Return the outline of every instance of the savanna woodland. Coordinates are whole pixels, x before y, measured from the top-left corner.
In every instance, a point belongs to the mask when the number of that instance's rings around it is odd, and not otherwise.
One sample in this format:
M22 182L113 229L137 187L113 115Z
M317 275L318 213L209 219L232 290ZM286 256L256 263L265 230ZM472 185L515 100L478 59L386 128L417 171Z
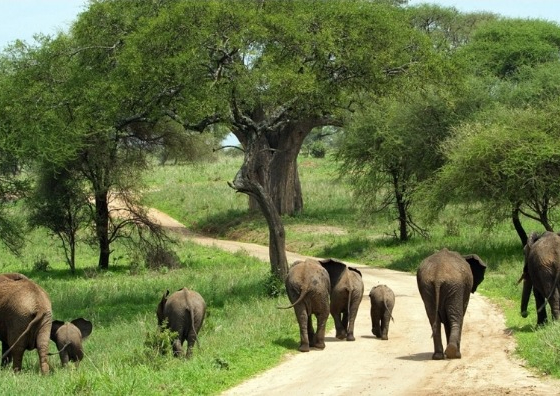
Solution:
M528 320L518 317L520 289L516 282L523 268L523 248L530 232L554 231L560 215L560 25L542 20L505 18L488 12L468 13L433 5L409 6L406 0L287 1L275 0L200 1L196 0L90 0L68 30L51 36L37 34L32 42L14 41L0 53L0 236L2 243L2 272L20 272L38 282L51 296L54 316L68 320L81 316L92 320L96 328L86 345L87 356L77 370L54 369L54 374L37 381L37 354L26 352L22 373L16 376L3 369L2 387L5 392L139 394L216 394L281 360L282 355L297 349L297 326L292 312L275 309L286 302L283 281L289 267L286 250L414 273L422 259L443 246L462 252L476 251L489 265L483 293L502 307L518 342L517 353L539 370L560 378L560 328L555 323L535 329L534 309ZM163 353L167 334L156 332L155 306L166 289L172 290L189 285L205 297L209 314L200 337L202 346L188 363ZM197 245L168 232L147 214L151 206L167 213L195 232L215 237L268 245L270 262ZM221 144L228 135L238 139L236 148ZM283 344L271 341L293 336ZM267 328L252 325L266 320Z

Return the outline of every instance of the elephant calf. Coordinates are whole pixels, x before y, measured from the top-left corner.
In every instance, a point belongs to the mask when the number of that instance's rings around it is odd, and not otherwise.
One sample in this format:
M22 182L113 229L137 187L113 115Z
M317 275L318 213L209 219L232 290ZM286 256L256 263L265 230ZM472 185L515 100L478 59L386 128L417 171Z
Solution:
M84 354L82 342L91 334L93 327L91 322L82 318L78 318L69 322L65 322L58 320L53 320L52 325L50 339L55 342L60 356L62 366L66 366L70 360L78 364L83 358Z
M286 290L291 303L291 306L280 308L294 308L300 331L300 342L299 351L304 352L308 352L311 346L320 349L325 349L325 336L326 324L329 314L329 307L330 281L329 274L318 261L312 259L308 259L304 261L296 261L290 268L285 281ZM312 320L312 315L315 315L317 319L317 333L314 332Z
M164 321L167 320L167 326L171 331L179 333L172 345L174 356L179 356L183 353L182 346L185 340L187 340L187 347L186 358L192 357L192 350L198 338L198 334L203 324L206 311L206 304L202 296L196 291L183 288L170 295L168 289L158 305L156 313L157 314L158 326L162 326Z
M423 301L428 318L432 327L432 333L434 348L432 359L437 360L448 358L461 358L460 345L463 322L471 293L475 292L479 284L483 281L486 265L476 254L462 256L458 253L445 248L423 260L417 271L417 282L419 291ZM441 324L444 325L447 341L447 345L444 356L441 334Z
M395 296L393 291L386 285L379 285L372 288L369 294L371 305L370 313L372 324L372 333L378 338L384 340L388 340L388 333L390 320L393 319L392 314L395 302Z

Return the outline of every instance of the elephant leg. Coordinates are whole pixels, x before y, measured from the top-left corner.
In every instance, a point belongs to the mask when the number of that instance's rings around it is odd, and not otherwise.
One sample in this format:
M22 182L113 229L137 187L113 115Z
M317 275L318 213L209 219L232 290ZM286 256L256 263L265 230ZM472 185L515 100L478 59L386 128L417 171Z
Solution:
M173 342L172 347L174 356L176 356L177 357L182 355L183 353L182 343L185 341L179 338L176 338Z
M313 325L313 318L311 313L307 313L307 326L308 338L310 347L314 347L316 344L316 336Z
M334 320L336 332L336 338L339 339L345 339L346 337L346 329L343 325L343 321L342 318L343 316L341 312L337 312L337 310L331 308L331 314Z
M388 333L391 316L391 314L388 309L384 311L381 321L381 339L384 340L388 340Z
M299 352L309 352L310 348L310 343L308 330L309 322L309 316L305 310L300 307L301 304L298 304L298 306L294 307L296 313L296 317L299 325L300 333L300 341Z
M6 366L12 361L11 354L10 352L9 354L2 358L1 366ZM2 342L2 356L4 356L4 355L9 348L9 346L6 342Z
M380 318L380 316L376 309L372 306L371 311L370 309L370 314L372 322L372 331L373 335L379 338L381 337Z
M537 325L544 325L547 321L547 315L544 296L538 291L534 288L533 287L533 291L536 305L537 313Z
M24 349L19 347L14 347L11 352L12 357L13 361L13 368L14 372L18 372L21 371L24 351Z
M461 359L460 345L460 341L462 328L463 318L462 311L461 313L451 312L447 312L446 319L445 317L444 323L447 339L447 345L445 351L445 356L449 359Z
M318 349L324 349L326 345L325 344L325 339L326 325L328 318L329 314L327 313L323 313L321 314L316 314L317 320L317 330L315 343L314 347Z
M557 320L560 319L560 295L558 290L557 287L554 291L554 292L549 301L549 303L551 307L551 311L553 320Z
M348 314L349 318L347 328L347 333L346 340L349 341L355 341L354 332L355 317L356 317L355 313L353 313L349 315Z

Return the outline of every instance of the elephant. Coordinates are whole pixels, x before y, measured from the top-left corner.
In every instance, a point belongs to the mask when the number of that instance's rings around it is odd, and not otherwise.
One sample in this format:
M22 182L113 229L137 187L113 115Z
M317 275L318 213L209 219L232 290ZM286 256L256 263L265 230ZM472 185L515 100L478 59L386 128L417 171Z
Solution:
M58 320L53 321L50 335L50 339L55 342L60 356L62 366L66 366L70 360L78 365L83 358L84 354L82 342L90 335L93 329L93 324L89 321L83 318L78 318L69 322L65 322Z
M524 248L524 267L522 276L520 280L523 280L523 288L521 302L521 315L527 318L527 307L532 289L534 295L537 309L537 324L541 325L547 322L546 302L549 303L553 319L556 320L560 318L560 287L559 283L560 273L560 236L555 233L547 231L540 235L534 232L530 236Z
M300 342L299 351L304 352L310 352L310 346L321 350L325 348L325 336L326 324L329 314L330 279L328 273L318 261L313 259L307 259L302 261L297 261L293 263L288 272L285 282L286 289L291 305L287 307L278 307L285 309L293 307L299 325L300 335ZM312 315L315 315L317 322L317 332L314 331L312 319Z
M206 313L206 303L202 296L197 292L185 287L169 295L169 289L164 294L157 308L156 315L160 329L167 320L167 328L174 332L178 333L177 338L173 339L172 346L174 356L179 356L183 354L182 344L187 340L187 344L186 359L191 358L194 345L198 340L198 334L203 324Z
M361 303L364 292L364 286L361 273L357 268L350 267L343 263L333 259L324 259L319 262L327 271L329 275L331 285L330 300L330 312L334 320L336 332L336 338L351 341L355 341L354 332L354 325L360 303Z
M471 293L474 293L484 278L486 264L475 254L463 256L456 252L444 248L421 261L417 274L417 284L432 330L434 352L432 356L434 360L461 358L460 345L463 322ZM447 345L444 353L442 344L441 329L442 322L446 333Z
M8 365L13 359L13 370L17 372L21 370L23 355L26 350L38 349L40 370L44 375L49 372L48 358L49 338L51 329L52 313L51 301L47 293L35 282L20 274L2 274L0 278L0 340L2 344L2 366Z
M369 294L371 305L370 313L372 324L372 334L383 340L388 340L388 333L390 320L394 320L392 314L395 302L395 296L393 291L386 285L379 285L372 288Z

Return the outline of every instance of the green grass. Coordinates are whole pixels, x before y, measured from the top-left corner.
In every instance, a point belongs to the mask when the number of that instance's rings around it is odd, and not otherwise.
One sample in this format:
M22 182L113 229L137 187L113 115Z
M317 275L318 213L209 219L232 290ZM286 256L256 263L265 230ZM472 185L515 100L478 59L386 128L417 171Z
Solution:
M51 356L52 375L39 377L36 352L25 353L23 373L15 375L8 369L3 370L2 392L8 394L71 394L214 395L279 362L286 353L296 353L299 340L297 326L292 310L278 310L276 306L288 304L286 296L268 298L265 285L269 279L269 265L242 254L231 254L181 241L175 246L182 266L175 270L146 271L118 246L113 254L109 272L96 271L96 252L84 246L79 247L76 275L70 275L57 243L40 231L29 233L29 242L21 257L16 258L3 250L1 271L21 271L43 286L51 296L55 319L68 320L81 316L94 322L94 331L85 343L86 357L79 368L61 368L58 356ZM526 320L518 314L521 288L517 283L523 263L521 247L510 224L503 224L491 231L483 230L472 220L462 218L459 213L450 211L430 231L431 239L415 238L403 245L393 238L396 225L388 213L367 217L359 213L347 184L337 179L336 164L331 160L302 158L299 163L305 206L304 213L284 217L288 249L304 254L344 259L353 262L413 273L422 259L443 246L465 253L477 253L489 266L486 278L478 290L504 308L508 327L514 332L519 344L519 354L540 371L559 377L560 326L554 325L535 330L536 317L533 310ZM246 213L247 198L234 192L227 184L235 175L242 159L225 157L213 164L164 166L155 168L145 179L148 186L144 202L173 216L193 230L219 237L266 244L268 240L267 226L261 215ZM195 347L192 361L159 355L145 344L156 332L155 309L165 289L175 290L185 286L195 289L203 295L208 305L208 316L200 333L200 348ZM51 268L46 272L35 269L35 263L46 260ZM526 223L528 232L537 225ZM51 352L57 351L51 342Z

